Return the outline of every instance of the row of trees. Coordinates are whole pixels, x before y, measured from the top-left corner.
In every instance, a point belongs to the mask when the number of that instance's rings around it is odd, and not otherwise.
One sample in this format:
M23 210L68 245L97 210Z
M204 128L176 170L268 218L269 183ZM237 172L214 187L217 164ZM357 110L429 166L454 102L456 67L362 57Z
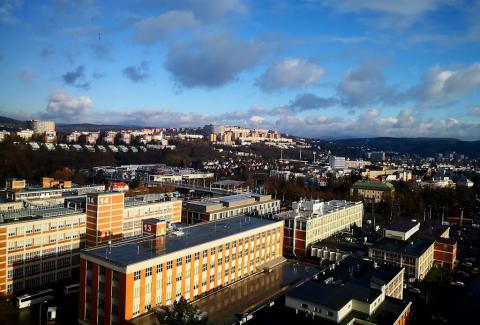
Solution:
M173 144L177 145L177 150L150 150L146 152L130 153L96 152L92 153L88 152L64 151L60 150L50 151L43 148L34 151L25 143L15 143L9 139L0 143L0 181L3 185L5 180L11 177L24 178L30 181L38 181L44 176L54 176L64 173L60 178L73 180L80 184L94 181L87 179L77 172L81 169L87 169L96 166L113 166L125 164L142 164L163 163L173 166L201 168L203 161L217 157L218 153L205 142L194 142L178 141Z

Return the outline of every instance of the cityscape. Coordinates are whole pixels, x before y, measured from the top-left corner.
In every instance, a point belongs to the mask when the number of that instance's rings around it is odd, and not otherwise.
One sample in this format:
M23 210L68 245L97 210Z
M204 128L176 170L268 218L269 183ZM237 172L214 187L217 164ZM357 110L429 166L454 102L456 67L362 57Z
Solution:
M480 166L480 45L478 36L480 5L477 1L357 1L143 0L123 2L81 0L43 1L0 1L0 80L0 324L162 325L323 324L363 325L480 324Z

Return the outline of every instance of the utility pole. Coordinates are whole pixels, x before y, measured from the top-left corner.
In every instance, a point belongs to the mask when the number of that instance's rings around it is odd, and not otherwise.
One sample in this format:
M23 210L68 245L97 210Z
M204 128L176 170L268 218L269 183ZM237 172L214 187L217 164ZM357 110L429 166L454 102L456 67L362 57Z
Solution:
M461 208L460 223L460 227L462 227L463 223L463 214L464 210L465 209Z

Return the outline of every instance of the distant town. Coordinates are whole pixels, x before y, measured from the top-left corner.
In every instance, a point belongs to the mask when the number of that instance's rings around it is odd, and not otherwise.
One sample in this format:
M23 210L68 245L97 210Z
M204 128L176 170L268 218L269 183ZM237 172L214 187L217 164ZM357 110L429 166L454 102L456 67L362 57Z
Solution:
M273 323L402 324L447 323L454 318L469 323L478 318L480 275L480 167L477 158L451 151L425 156L365 147L352 147L329 141L288 136L277 131L220 125L186 129L162 128L58 132L54 121L27 121L28 128L1 130L0 156L1 182L6 185L1 191L0 214L0 323L19 323L19 317L32 320L41 319L59 323L116 324L174 323L179 315L189 315L192 324L258 324ZM462 304L451 308L446 296Z

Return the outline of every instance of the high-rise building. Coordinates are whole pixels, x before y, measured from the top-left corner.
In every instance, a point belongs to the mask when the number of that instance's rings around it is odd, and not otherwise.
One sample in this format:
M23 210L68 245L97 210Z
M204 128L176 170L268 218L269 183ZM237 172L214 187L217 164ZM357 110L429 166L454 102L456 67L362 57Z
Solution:
M191 301L222 288L259 271L282 257L283 222L242 216L185 227L180 231L170 232L165 235L155 230L146 233L143 238L124 241L111 245L83 250L80 259L80 278L79 319L90 324L105 324L120 323L148 312L158 305L170 305L182 296ZM146 220L144 224L151 227L163 224L154 220Z
M56 125L54 120L32 120L28 122L29 127L33 130L35 134L43 134L47 132L55 132Z

